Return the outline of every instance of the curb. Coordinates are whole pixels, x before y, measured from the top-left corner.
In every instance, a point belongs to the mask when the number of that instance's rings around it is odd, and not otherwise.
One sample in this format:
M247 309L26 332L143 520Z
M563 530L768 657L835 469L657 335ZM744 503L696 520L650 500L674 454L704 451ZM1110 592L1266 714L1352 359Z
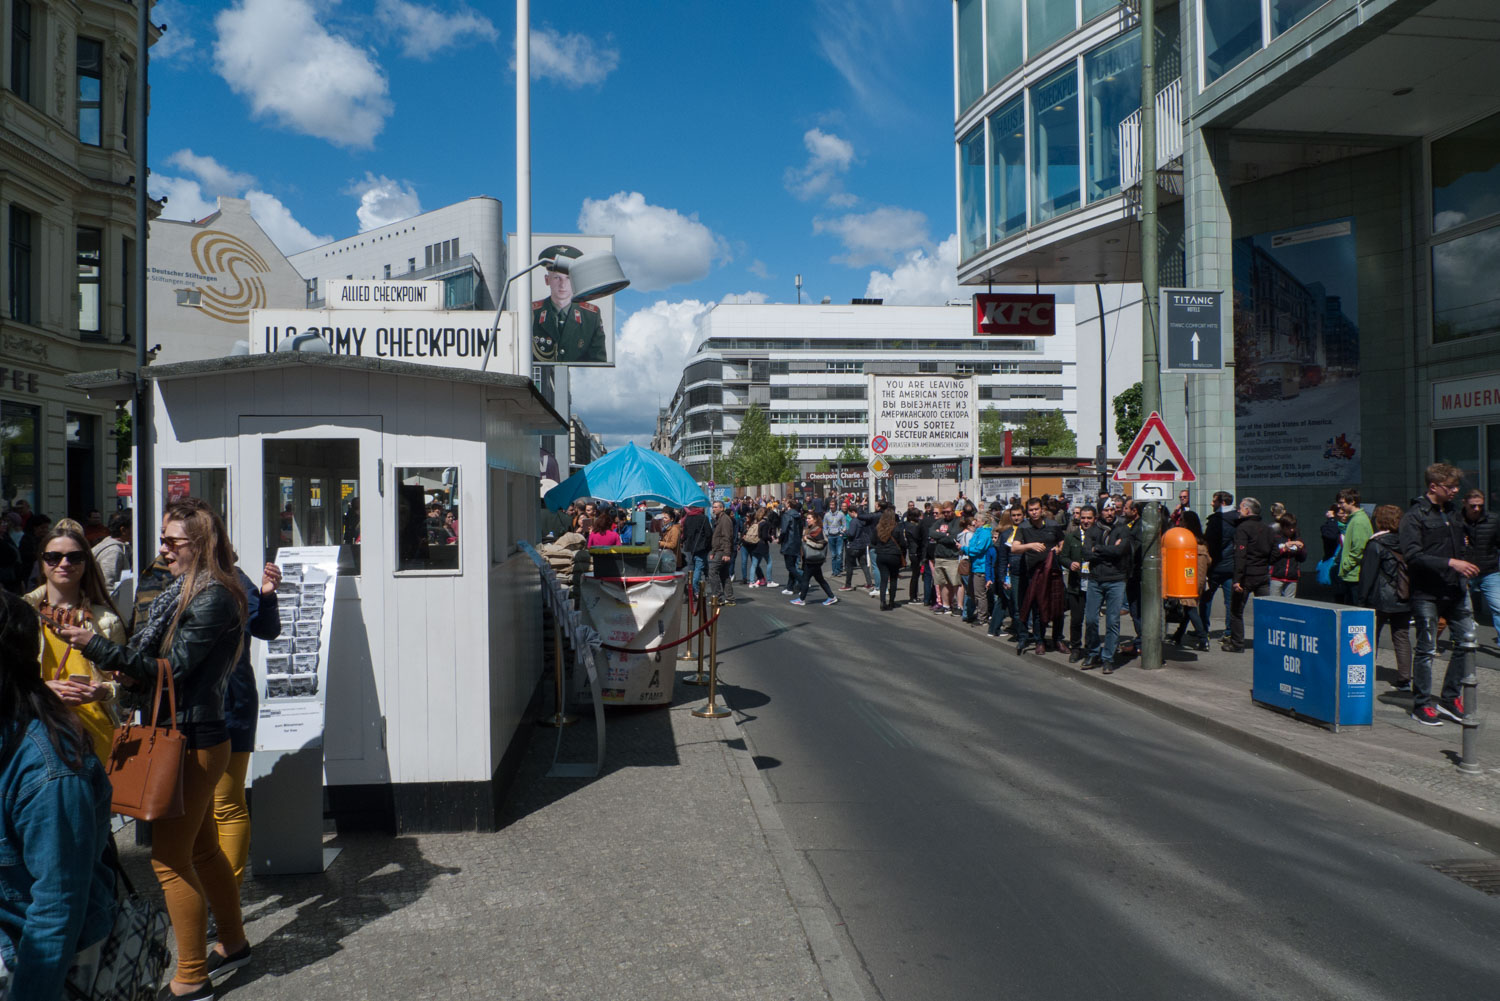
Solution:
M1500 854L1500 817L1434 802L1417 786L1390 779L1381 779L1322 759L1310 753L1288 747L1268 737L1242 730L1217 718L1131 688L1126 688L1063 663L1017 656L1002 647L996 653L1016 663L1041 666L1053 674L1093 688L1173 722L1303 774L1340 791Z
M727 753L731 756L763 837L805 935L811 957L818 968L824 990L830 1001L869 1001L851 962L848 941L836 932L837 916L830 914L830 904L820 882L816 880L794 846L779 815L764 776L755 763L748 735L741 730L732 706L719 693L718 700L722 707L730 710L730 715L717 720Z

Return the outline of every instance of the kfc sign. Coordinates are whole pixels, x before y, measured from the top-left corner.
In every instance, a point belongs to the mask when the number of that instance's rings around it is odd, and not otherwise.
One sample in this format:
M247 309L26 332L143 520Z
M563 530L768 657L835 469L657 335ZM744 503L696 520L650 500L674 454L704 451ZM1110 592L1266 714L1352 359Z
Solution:
M980 336L1055 336L1055 295L1046 294L977 293L973 296L975 325L974 334Z

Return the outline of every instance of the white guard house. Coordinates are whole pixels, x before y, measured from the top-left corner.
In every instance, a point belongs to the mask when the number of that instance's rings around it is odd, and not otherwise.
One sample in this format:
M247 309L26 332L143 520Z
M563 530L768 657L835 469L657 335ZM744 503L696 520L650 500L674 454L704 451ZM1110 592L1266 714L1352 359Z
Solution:
M525 377L364 357L286 351L146 367L141 376L152 383L159 523L162 498L189 492L225 509L242 569L255 580L280 546L340 546L327 670L322 766L327 805L342 828L426 831L493 830L523 746L517 732L542 672L542 608L535 565L515 548L518 540L536 537L539 435L566 433L566 424ZM414 544L425 504L436 490L457 510L456 543L431 549Z

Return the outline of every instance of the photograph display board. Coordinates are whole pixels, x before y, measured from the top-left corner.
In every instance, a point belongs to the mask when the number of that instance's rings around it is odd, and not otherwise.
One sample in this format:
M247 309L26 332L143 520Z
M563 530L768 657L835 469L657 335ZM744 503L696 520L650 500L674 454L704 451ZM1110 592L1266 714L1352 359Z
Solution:
M254 657L260 703L255 751L286 751L321 745L329 649L338 560L338 546L284 547L277 552L276 563L283 575L277 593L282 628L278 638L255 646Z
M1344 485L1361 482L1360 336L1355 234L1353 219L1344 218L1298 229L1241 238L1233 243L1236 472L1239 484Z

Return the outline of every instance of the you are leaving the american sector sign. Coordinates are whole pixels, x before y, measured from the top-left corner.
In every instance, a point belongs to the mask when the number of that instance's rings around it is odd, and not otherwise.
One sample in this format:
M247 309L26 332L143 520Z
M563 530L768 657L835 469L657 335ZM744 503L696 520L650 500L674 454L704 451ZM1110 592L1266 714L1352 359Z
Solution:
M977 390L973 379L938 376L892 376L872 375L873 417L872 436L883 436L888 440L887 458L922 456L971 456L977 443Z

